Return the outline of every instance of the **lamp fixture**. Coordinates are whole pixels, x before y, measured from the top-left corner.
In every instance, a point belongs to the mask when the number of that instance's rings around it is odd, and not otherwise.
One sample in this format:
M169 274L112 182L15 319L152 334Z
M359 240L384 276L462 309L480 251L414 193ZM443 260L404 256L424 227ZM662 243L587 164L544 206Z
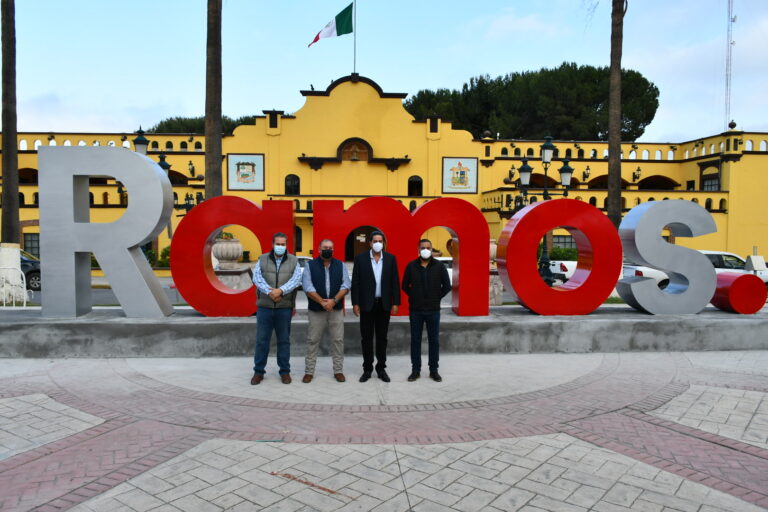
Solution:
M141 127L137 131L137 138L133 139L134 147L135 151L140 154L146 155L149 144L149 140L144 136L144 132Z
M50 133L47 138L48 141L54 140L55 139L55 135L52 133Z
M637 144L633 143L631 146L631 147L633 150L637 150L639 146Z
M195 175L196 170L194 165L192 161L190 160L188 164L188 170L190 174L190 176L194 177Z
M123 134L120 139L122 143L123 142L127 140L127 135Z
M640 179L641 175L641 169L639 165L636 170L632 172L632 180L633 182L637 182Z
M677 150L678 146L674 145L671 145L669 146L672 151L673 151Z
M574 147L577 149L580 149L581 147L582 146L578 143L574 143Z
M188 139L188 142L193 142L194 138L193 134L192 136L191 134Z
M582 181L587 181L591 173L590 167L588 165L584 171L583 170L582 177Z
M516 143L514 142L510 142L510 146L513 148L515 148L516 147Z

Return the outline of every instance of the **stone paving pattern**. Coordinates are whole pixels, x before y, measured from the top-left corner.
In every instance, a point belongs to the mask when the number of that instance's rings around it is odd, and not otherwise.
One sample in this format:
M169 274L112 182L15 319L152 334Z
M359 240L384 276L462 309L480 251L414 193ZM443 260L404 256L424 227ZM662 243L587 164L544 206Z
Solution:
M298 382L304 365L294 366L294 385L283 386L271 374L263 386L249 387L250 362L244 359L238 385L232 379L232 361L217 366L217 360L0 360L0 445L7 455L0 459L0 510L155 511L184 510L352 510L627 511L751 511L768 509L768 447L766 443L768 351L714 353L610 353L604 354L494 355L493 370L506 369L513 377L486 371L489 361L464 355L443 355L443 384L424 378L408 385L406 360L391 359L392 385L375 379L365 384L356 383L359 358L347 358L347 384L321 378L308 385ZM225 385L204 386L205 381L219 379L238 387L229 391ZM336 397L318 404L318 395ZM191 382L198 373L201 384Z

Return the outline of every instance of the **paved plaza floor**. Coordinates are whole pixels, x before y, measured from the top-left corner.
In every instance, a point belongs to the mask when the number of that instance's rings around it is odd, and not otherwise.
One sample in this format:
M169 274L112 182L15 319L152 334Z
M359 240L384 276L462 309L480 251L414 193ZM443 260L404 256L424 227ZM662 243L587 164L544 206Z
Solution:
M346 357L347 383L333 381L330 358L320 358L314 382L302 384L303 359L292 359L293 384L281 384L271 356L264 383L250 387L251 363L248 358L151 359L0 359L0 510L79 511L410 511L645 511L749 512L768 509L768 351L719 352L550 354L446 354L441 359L442 384L426 377L409 384L409 358L397 355L389 359L390 384L375 379L359 384L360 356Z

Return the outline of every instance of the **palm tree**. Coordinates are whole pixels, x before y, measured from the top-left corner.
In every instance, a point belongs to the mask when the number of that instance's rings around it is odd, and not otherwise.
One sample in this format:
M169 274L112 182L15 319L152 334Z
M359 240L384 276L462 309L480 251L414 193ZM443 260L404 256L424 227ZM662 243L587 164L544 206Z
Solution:
M15 0L2 0L1 6L2 26L2 132L2 225L1 242L5 244L20 244L18 160L17 153L16 73Z
M628 0L612 0L611 25L611 40L609 86L608 139L609 158L608 163L607 215L617 229L621 221L621 116L621 61L623 41L623 21L628 5Z
M206 199L222 195L222 59L221 33L222 19L222 0L208 0L207 7L207 47L206 80L205 131L206 148L205 153L205 193Z

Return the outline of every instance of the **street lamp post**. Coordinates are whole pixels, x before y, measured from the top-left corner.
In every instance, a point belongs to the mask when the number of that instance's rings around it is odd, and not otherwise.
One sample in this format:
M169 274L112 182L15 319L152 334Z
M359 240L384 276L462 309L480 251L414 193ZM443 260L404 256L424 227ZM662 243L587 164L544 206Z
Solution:
M568 196L568 188L570 185L574 169L569 164L569 159L563 159L563 166L559 169L561 182L564 188L562 192L556 191L550 192L548 188L548 170L551 164L557 147L552 143L552 138L547 136L544 143L540 146L541 150L541 159L545 177L544 180L542 196L544 200L549 200L554 195ZM550 269L550 261L547 243L545 237L539 262L539 272L542 278L548 286L552 286L554 281L554 277ZM518 169L523 198L520 205L527 203L528 188L530 184L530 180L533 169L528 163L528 158L522 158L522 164Z

